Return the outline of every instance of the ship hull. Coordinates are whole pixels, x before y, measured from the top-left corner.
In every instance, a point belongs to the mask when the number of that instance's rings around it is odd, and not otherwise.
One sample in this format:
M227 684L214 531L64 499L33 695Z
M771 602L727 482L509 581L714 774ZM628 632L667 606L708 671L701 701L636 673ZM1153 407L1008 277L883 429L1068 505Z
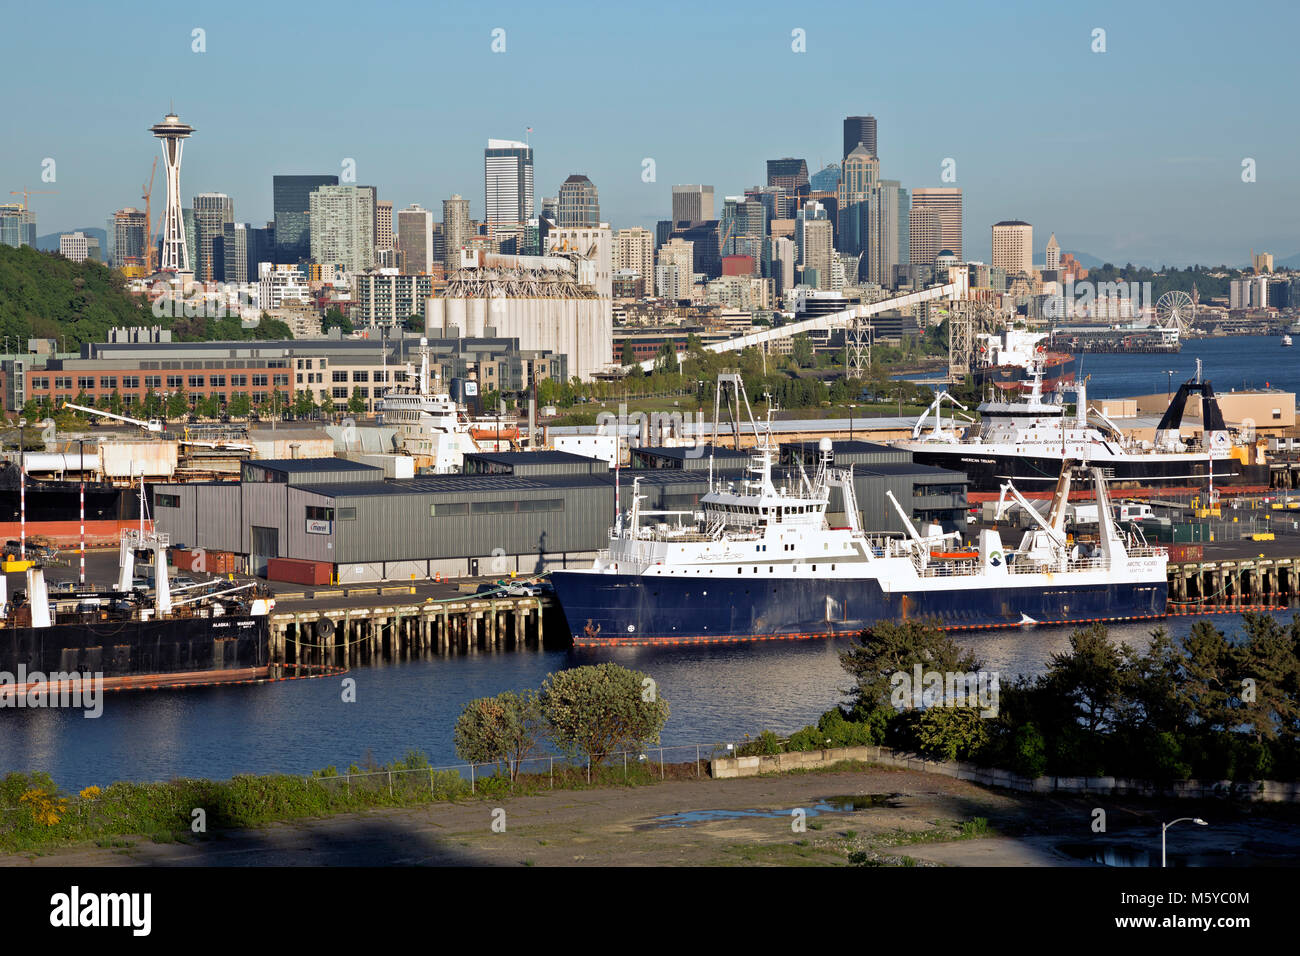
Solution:
M261 616L231 615L210 618L170 619L159 621L100 621L92 623L58 623L46 628L18 627L0 628L0 670L16 674L21 666L26 673L99 673L106 679L151 675L213 673L265 667L268 663L269 618Z
M1009 455L990 453L991 449L966 446L927 448L903 444L912 453L915 463L964 472L968 477L968 492L996 492L1009 479L1026 491L1051 489L1059 477L1062 467L1062 455ZM1094 459L1090 464L1105 469L1111 487L1144 486L1154 483L1168 484L1208 482L1211 472L1210 459L1203 455L1170 456L1166 457L1152 455L1109 459ZM1214 459L1213 477L1216 484L1231 485L1246 480L1241 463L1235 459Z
M938 581L932 589L886 593L875 578L796 580L781 578L748 582L716 577L706 581L683 576L554 571L551 578L575 644L596 646L718 642L831 636L856 633L879 622L925 619L951 630L1159 618L1166 613L1167 581L1044 583L1030 576L1022 583L1007 579L995 586L949 587Z

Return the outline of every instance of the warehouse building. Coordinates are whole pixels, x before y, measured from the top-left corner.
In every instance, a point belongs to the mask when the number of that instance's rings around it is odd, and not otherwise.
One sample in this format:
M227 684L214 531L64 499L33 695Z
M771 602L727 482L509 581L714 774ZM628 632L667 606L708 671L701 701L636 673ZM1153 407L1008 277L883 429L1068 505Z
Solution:
M240 483L185 483L154 486L155 525L180 548L234 553L237 566L265 576L271 558L286 558L328 566L328 578L341 584L535 572L557 567L586 567L607 544L618 497L624 510L630 507L633 482L637 480L647 510L694 511L708 490L708 457L688 457L689 449L636 449L641 461L659 455L660 466L611 470L605 461L561 452L516 452L467 455L465 473L385 481L381 468L336 458L245 461ZM958 521L966 505L964 476L903 461L854 466L856 492L866 529L901 532L901 521L883 496L889 488L918 523L944 518ZM738 483L744 476L736 458L724 458L714 476ZM798 482L798 469L781 468L777 483ZM832 524L843 518L837 488L831 500Z

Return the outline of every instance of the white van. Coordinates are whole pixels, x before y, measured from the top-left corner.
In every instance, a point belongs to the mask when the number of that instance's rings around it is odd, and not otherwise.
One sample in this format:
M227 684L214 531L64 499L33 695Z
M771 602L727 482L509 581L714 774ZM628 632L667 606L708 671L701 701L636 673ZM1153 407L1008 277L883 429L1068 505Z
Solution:
M1116 519L1121 522L1140 521L1154 517L1151 505L1140 503L1119 503L1114 506Z

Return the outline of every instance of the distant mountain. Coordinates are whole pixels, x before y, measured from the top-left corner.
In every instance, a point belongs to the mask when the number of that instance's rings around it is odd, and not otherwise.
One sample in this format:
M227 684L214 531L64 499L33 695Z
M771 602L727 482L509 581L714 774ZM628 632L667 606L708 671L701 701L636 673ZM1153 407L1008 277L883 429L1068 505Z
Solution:
M1277 268L1300 269L1300 252L1283 259L1276 259L1273 267Z
M38 250L58 252L59 248L59 240L61 235L79 231L86 235L96 237L102 251L107 245L107 231L101 227L81 227L77 229L67 230L38 237L35 246Z
M1083 267L1088 269L1100 267L1104 264L1105 260L1084 252L1072 250L1062 250L1062 255L1067 253L1073 256L1079 263Z

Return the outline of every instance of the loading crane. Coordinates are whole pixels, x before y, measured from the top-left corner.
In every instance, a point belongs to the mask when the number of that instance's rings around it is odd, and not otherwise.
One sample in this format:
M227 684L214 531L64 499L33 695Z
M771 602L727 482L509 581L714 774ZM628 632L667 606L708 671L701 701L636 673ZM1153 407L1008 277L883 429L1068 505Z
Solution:
M153 275L155 270L154 265L156 250L151 237L152 224L151 215L151 197L156 170L157 158L156 155L153 160L149 182L146 186L142 186L142 198L145 204L145 210L146 220L143 240L144 254L144 262L146 275Z
M29 202L30 195L37 194L45 194L50 195L57 194L57 191L41 190L30 190L25 188L17 191L10 191L10 195L21 195L24 197L22 207L24 211L29 211L30 207Z
M143 420L113 413L91 407L82 406L69 402L64 402L63 407L89 414L119 421L134 425L148 432L155 433L162 433L165 427L162 421L158 419Z

